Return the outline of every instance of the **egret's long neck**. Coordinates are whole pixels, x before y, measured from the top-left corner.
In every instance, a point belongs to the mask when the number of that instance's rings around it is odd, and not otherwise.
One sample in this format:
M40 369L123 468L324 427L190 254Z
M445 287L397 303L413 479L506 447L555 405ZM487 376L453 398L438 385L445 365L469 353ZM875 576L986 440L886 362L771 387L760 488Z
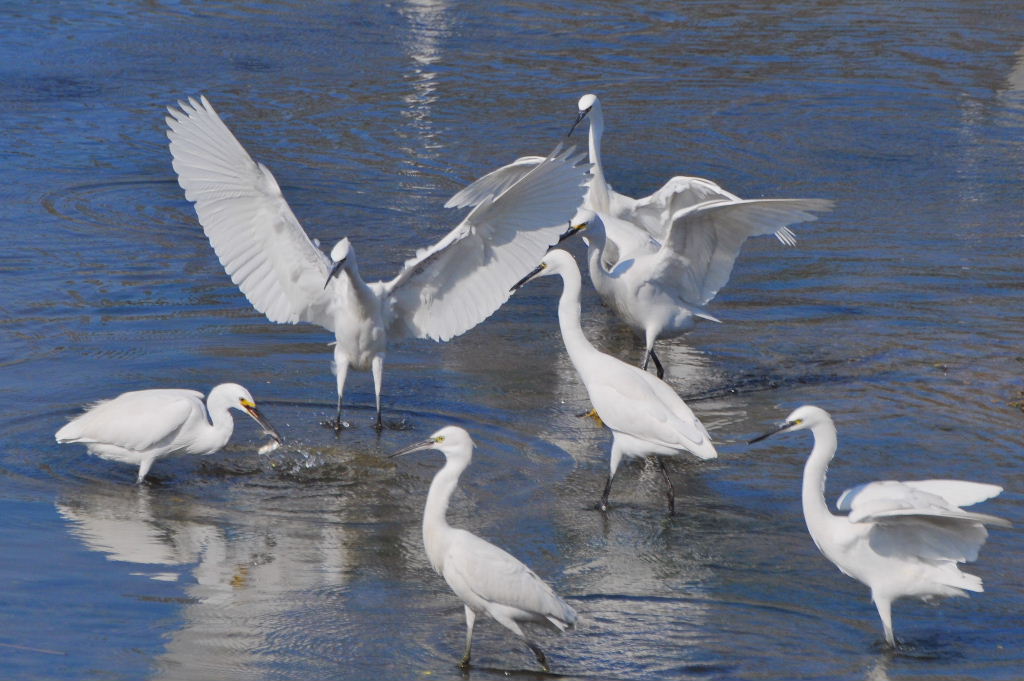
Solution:
M564 344L572 362L577 366L586 354L598 352L584 335L581 325L581 299L582 279L578 268L572 267L560 273L563 281L563 290L559 300L558 313L560 328Z
M424 511L422 529L424 546L429 559L435 570L440 574L443 569L443 558L445 551L444 541L450 528L445 517L450 499L457 485L460 475L467 465L463 463L454 463L449 460L443 468L435 475L429 489Z
M229 440L233 431L234 421L229 408L211 395L207 399L207 409L212 425L203 432L196 438L195 445L197 449L201 449L203 454L209 454L220 450Z
M823 543L830 536L828 525L835 519L828 507L824 496L826 477L829 464L833 458L837 448L837 433L834 425L830 422L816 424L811 428L814 439L814 446L804 468L802 487L802 505L806 523L811 536L822 551L828 553Z
M592 177L587 196L587 202L594 211L604 212L609 210L610 198L610 191L604 176L601 158L601 144L604 124L602 112L599 105L595 104L589 115L590 122L589 131L589 160L592 165L591 172Z
M348 284L348 289L355 298L359 305L368 310L377 311L381 305L377 294L361 277L354 250L346 258L340 277L345 277Z

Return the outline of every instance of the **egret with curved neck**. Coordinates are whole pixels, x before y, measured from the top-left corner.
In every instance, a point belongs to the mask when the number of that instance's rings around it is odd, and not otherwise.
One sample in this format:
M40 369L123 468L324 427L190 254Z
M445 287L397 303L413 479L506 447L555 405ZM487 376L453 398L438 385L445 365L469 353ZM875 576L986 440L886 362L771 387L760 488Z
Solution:
M649 373L597 350L584 335L581 324L581 296L582 280L579 269L571 255L559 248L548 252L535 270L516 285L515 290L537 276L559 275L562 279L563 288L558 305L558 316L561 333L569 357L586 388L595 412L613 433L609 474L598 507L602 511L607 509L612 480L623 457L641 457L656 454L659 468L667 485L669 512L674 514L674 489L661 457L689 453L702 459L712 459L718 455L706 429L676 392L667 384Z
M354 250L347 238L338 241L328 258L308 236L288 205L275 178L265 165L254 161L204 97L170 108L167 123L174 169L187 199L194 202L198 219L227 273L255 308L274 323L314 323L335 334L333 365L336 374L337 406L335 418L324 423L337 431L349 425L342 418L344 385L350 368L373 373L377 430L382 429L381 400L383 364L388 342L408 337L446 341L480 324L508 299L508 288L556 241L584 195L588 169L572 151L555 150L478 205L437 244L417 251L393 280L366 283L359 273Z
M84 412L57 431L55 438L60 443L83 443L90 453L102 458L139 466L136 482L141 484L157 459L180 454L208 455L217 452L226 445L232 435L234 424L230 409L242 411L257 421L267 434L280 444L282 438L258 409L249 391L237 383L219 384L211 390L204 406L202 393L194 390L172 389L155 389L127 392L109 400L99 401L89 406Z
M896 647L891 611L893 601L902 597L966 596L968 591L983 592L982 579L959 570L957 563L975 560L988 535L985 525L1011 526L1005 519L961 509L999 495L1001 486L956 480L881 481L864 484L843 492L837 503L838 510L850 512L846 515L834 515L828 508L824 495L827 469L837 450L837 432L829 413L815 406L802 406L791 413L779 426L749 442L753 443L779 432L810 429L815 443L803 469L802 506L807 528L818 549L844 573L868 586L882 623L887 644Z
M426 440L411 445L395 453L393 457L428 449L438 450L445 455L446 463L434 477L428 492L422 522L423 543L430 564L464 603L467 629L465 653L459 664L463 669L470 663L474 623L478 614L484 613L514 633L525 642L545 670L549 669L546 656L538 645L526 637L520 626L520 622L543 622L562 630L575 624L577 617L575 610L556 595L553 590L525 565L509 553L465 530L451 527L445 518L449 502L462 473L471 461L474 444L466 430L455 426L448 426L437 431Z

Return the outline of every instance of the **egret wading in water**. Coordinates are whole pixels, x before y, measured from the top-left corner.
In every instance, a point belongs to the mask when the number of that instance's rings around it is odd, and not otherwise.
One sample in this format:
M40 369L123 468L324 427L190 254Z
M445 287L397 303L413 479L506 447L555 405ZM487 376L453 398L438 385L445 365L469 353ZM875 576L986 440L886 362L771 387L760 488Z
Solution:
M389 340L412 337L446 341L475 327L508 299L508 287L532 267L559 236L584 195L588 169L572 151L558 149L500 193L478 204L463 221L436 244L418 251L392 280L367 283L360 274L354 249L346 237L337 242L328 257L309 239L288 205L268 167L253 160L204 97L168 109L167 125L174 170L224 268L255 308L276 323L314 323L335 334L334 359L338 397L336 418L325 423L337 431L348 425L342 418L342 398L349 368L373 372L377 430L382 428L380 399L384 358Z
M127 392L108 400L99 401L87 407L85 412L58 430L55 436L58 443L80 443L85 445L90 453L105 459L138 465L137 483L142 483L156 459L179 454L212 454L223 448L231 437L234 425L229 409L235 409L247 413L279 444L283 439L261 413L247 389L233 382L214 386L204 404L202 392L184 389L155 389Z
M674 513L674 489L661 456L677 456L687 452L702 459L714 459L718 456L706 429L671 386L645 371L599 351L586 339L581 326L581 296L582 278L575 260L566 251L555 249L548 252L536 269L512 288L517 289L535 277L554 275L562 276L563 290L557 307L562 338L571 361L584 384L595 412L600 419L613 433L609 474L598 508L603 511L607 509L612 480L623 457L641 457L657 454L657 463L667 485L669 513Z
M659 379L665 372L653 346L658 338L676 337L693 328L696 317L719 321L704 309L729 279L742 246L748 237L773 234L786 246L797 243L789 225L818 219L814 213L831 210L833 201L818 199L762 199L744 200L706 179L675 176L654 194L637 200L614 191L605 179L600 151L604 124L600 101L594 94L586 94L578 101L578 114L569 134L586 118L590 123L588 152L593 176L579 215L571 221L575 229L588 229L588 270L592 283L604 302L634 333L645 340L644 369L653 360ZM487 175L452 197L446 206L471 206L502 189L543 159L539 156L524 157Z
M960 509L997 496L1003 489L996 485L955 480L885 481L871 482L847 490L838 498L837 509L849 515L834 515L829 511L824 495L827 469L837 450L837 432L829 413L815 406L801 406L775 428L749 442L753 443L779 432L810 429L815 443L803 471L802 504L807 528L818 549L844 573L868 586L880 617L888 646L896 647L890 608L894 600L903 597L967 596L966 591L983 592L982 579L961 571L956 564L975 560L988 535L985 524L1010 528L1010 523L1002 518Z
M519 622L546 622L563 631L577 622L577 613L528 567L509 553L465 530L451 527L446 521L446 511L461 474L470 463L474 444L469 434L461 427L449 426L437 431L426 440L409 446L391 455L395 457L422 450L435 449L445 454L446 463L433 479L427 496L422 526L424 548L429 561L436 572L444 578L452 590L464 603L467 630L465 653L459 664L463 669L470 663L473 629L477 615L484 613L514 633L525 642L545 671L549 670L546 656L537 644L526 638Z

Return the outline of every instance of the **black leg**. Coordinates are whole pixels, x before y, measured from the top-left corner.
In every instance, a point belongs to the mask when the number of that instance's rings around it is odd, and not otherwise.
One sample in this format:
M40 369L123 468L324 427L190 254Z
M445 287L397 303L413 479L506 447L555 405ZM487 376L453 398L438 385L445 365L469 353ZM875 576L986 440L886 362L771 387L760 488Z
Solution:
M376 414L376 419L374 427L378 435L382 432L383 428L382 417L382 413L379 409Z
M667 496L668 496L669 515L674 515L675 508L674 505L674 487L671 480L668 475L668 471L664 462L660 457L655 457L659 468L666 483L668 488Z
M350 424L342 419L342 401L339 397L336 415L335 419L328 419L320 423L323 426L332 429L337 436L341 431L350 427Z
M534 654L538 662L542 667L544 671L550 671L546 657L542 650L534 643L528 640L524 641Z
M609 475L602 495L599 503L597 508L602 511L606 511L612 483L612 477L613 476Z
M664 370L663 366L655 352L652 347L652 349L648 355L650 359L652 359L655 365L657 377L660 379L664 379ZM646 361L644 367L646 370Z

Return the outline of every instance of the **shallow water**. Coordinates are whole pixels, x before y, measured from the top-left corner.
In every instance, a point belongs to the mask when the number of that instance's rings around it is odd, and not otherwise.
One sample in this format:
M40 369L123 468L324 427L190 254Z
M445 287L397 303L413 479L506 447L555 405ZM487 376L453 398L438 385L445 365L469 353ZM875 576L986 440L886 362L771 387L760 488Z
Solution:
M0 676L7 679L163 679L456 678L464 631L462 608L422 555L418 520L440 453L390 461L385 455L451 422L471 430L479 449L454 499L449 519L504 546L544 576L582 615L577 632L537 636L560 676L603 679L1018 679L1024 666L1020 533L995 529L972 572L984 578L987 592L936 607L900 601L894 611L901 652L886 654L869 594L819 556L804 527L797 495L809 435L742 444L803 402L832 411L842 442L827 493L878 478L952 477L999 483L1007 492L982 509L1024 524L1021 391L1024 216L1024 9L1010 2L643 3L453 3L424 1L387 3L45 3L8 7L3 16L0 199L8 243L0 252L0 581ZM836 211L797 230L796 249L763 238L748 243L727 285L709 308L724 324L705 323L660 350L670 379L720 443L718 461L671 463L679 513L669 518L657 469L637 462L620 469L607 515L592 510L606 475L609 434L574 414L587 410L587 397L558 340L554 280L532 283L486 323L446 345L409 340L392 346L386 362L384 404L391 429L373 433L370 376L349 374L352 429L338 438L316 426L334 402L328 336L318 328L274 326L253 311L223 272L174 180L163 125L163 106L205 92L251 152L271 167L308 232L326 243L351 236L367 277L389 278L416 247L431 244L459 220L441 204L464 183L520 155L544 153L566 134L580 94L593 91L605 103L605 172L619 191L646 195L674 173L709 177L742 196L810 196L836 199ZM289 444L259 456L260 433L247 419L221 455L160 461L149 486L134 487L132 470L53 443L53 432L88 401L149 386L209 387L226 379L246 383ZM472 678L538 677L531 653L491 621L477 624ZM634 362L643 350L587 292L585 330L599 347Z

